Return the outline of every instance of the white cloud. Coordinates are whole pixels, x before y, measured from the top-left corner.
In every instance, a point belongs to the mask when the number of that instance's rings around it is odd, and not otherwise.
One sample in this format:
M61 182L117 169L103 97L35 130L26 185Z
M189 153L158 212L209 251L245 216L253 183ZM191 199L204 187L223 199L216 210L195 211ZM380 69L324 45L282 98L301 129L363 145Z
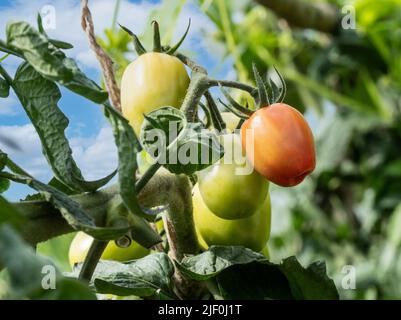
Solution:
M7 22L13 20L25 20L36 26L36 16L38 12L41 12L43 7L49 5L54 6L55 10L55 29L50 29L46 30L49 36L74 44L74 48L69 51L69 55L83 59L82 64L91 67L98 66L94 56L88 55L88 41L81 27L80 19L81 11L80 1L62 0L40 0L34 1L16 0L8 7L2 8L0 12L0 30L3 30L3 38L5 37L4 32ZM158 5L145 1L135 4L122 0L120 10L119 20L122 24L131 25L134 20L137 32L141 32L147 20L147 16L151 9ZM98 0L89 2L94 21L96 34L101 34L105 28L111 27L111 25L115 2L108 0ZM48 13L42 13L45 17Z
M51 37L72 43L75 47L68 51L68 55L76 58L82 67L93 68L100 69L95 57L89 49L88 41L81 27L80 19L81 13L80 1L74 0L41 0L33 1L17 0L12 2L11 6L2 8L0 12L0 29L3 34L8 21L13 20L25 20L36 26L36 16L39 11L44 17L48 16L49 12L42 12L43 7L50 5L55 8L55 29L48 29L47 32ZM190 50L196 50L199 46L209 47L209 49L216 47L208 44L201 35L202 30L211 31L213 25L205 15L199 11L197 7L190 2L184 8L178 20L173 39L177 41L184 31L188 22L188 18L192 17L192 24L191 31L183 47ZM133 29L137 34L141 34L145 28L150 28L147 24L149 15L159 4L143 0L138 3L132 3L126 0L122 0L120 6L118 20L121 24ZM108 0L98 0L89 2L90 9L94 20L95 31L97 35L102 35L103 30L111 26L115 2Z
M39 138L35 130L31 124L19 126L15 125L11 126L0 126L0 136L5 137L18 145L20 150L16 150L11 148L0 141L0 148L9 155L11 159L33 175L39 178L49 178L50 176L48 171L46 168L47 164L45 159L41 153L41 146Z
M70 140L70 145L73 151L73 156L86 179L90 180L101 178L111 173L117 166L117 153L111 128L105 125L98 133L91 137L74 136ZM0 136L6 137L18 144L20 150L13 149L0 141L0 148L10 156L10 158L35 177L43 181L47 181L53 176L46 160L41 151L41 144L38 136L32 124L18 126L0 126Z

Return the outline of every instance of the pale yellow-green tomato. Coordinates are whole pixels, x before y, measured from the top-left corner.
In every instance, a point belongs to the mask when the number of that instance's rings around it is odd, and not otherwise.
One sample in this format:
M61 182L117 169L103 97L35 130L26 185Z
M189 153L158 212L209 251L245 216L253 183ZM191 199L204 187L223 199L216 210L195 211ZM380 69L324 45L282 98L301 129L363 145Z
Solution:
M190 80L184 65L178 58L167 54L154 52L150 52L142 55L128 65L123 74L121 85L121 102L122 112L125 118L128 119L138 137L139 136L142 123L145 115L161 107L168 106L180 108L187 91Z
M257 211L257 212L249 217L235 220L228 220L220 218L213 213L204 203L197 184L193 189L193 210L195 225L199 236L198 241L203 249L212 245L243 246L251 249L254 251L259 252L265 247L270 235L271 218L270 197L268 193L264 203Z
M128 248L121 248L116 245L114 241L110 241L108 244L101 257L101 259L106 260L127 261L141 258L149 254L150 250L143 247L133 240L131 244ZM92 243L93 239L92 237L83 232L78 232L71 243L69 251L69 261L72 267L75 263L83 262L87 254Z

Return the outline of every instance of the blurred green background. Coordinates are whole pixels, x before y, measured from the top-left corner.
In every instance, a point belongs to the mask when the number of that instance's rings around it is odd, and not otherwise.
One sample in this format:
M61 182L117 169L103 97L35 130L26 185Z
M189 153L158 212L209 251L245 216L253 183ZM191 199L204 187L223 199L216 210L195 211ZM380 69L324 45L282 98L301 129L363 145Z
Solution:
M231 63L237 80L252 83L252 61L264 73L270 73L274 64L287 80L288 92L285 102L304 112L315 133L318 165L314 173L299 186L291 189L272 187L273 219L272 237L269 243L272 260L276 261L294 254L305 264L318 260L326 261L329 275L334 278L342 299L401 299L401 42L401 0L331 0L323 1L291 0L281 1L281 5L301 5L307 11L297 10L289 15L280 11L280 1L165 0L157 11L150 14L149 20L157 16L168 43L185 4L196 5L213 24L213 29L203 35L220 50L220 59L214 64ZM114 27L98 35L101 43L116 61L119 76L132 55L131 38ZM340 18L349 13L355 13L355 29L345 29L338 25L322 32L313 23L311 10L316 8L327 13L336 12ZM73 234L39 245L39 252L52 256L63 270L69 270L67 258L68 246ZM347 265L355 268L355 290L343 286ZM140 38L147 42L150 36L149 30ZM250 99L233 91L238 100ZM334 6L322 10L321 4Z

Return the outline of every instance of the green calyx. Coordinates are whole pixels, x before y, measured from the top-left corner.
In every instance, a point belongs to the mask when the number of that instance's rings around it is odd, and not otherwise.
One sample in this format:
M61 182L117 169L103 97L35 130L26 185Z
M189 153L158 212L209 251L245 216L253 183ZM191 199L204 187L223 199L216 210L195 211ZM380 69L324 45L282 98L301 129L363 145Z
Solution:
M160 30L159 25L157 21L152 21L153 29L153 47L152 52L158 52L167 54L172 55L176 52L184 41L189 31L191 23L191 19L189 19L188 25L184 34L176 44L172 46L166 45L162 45L161 43ZM137 35L127 28L119 24L119 26L133 38L134 48L138 55L139 56L143 54L148 52L144 47L140 41Z
M257 87L257 96L255 97L255 101L257 106L256 109L267 107L273 104L283 102L286 94L286 84L284 79L276 67L273 67L280 81L280 86L277 85L272 78L267 76L265 81L262 77L254 64L253 65L253 71L255 80ZM229 103L225 103L220 98L219 101L226 109L234 114L245 121L247 119L255 112L249 108L248 104L244 107L234 100L227 91L220 84L219 86L221 91Z

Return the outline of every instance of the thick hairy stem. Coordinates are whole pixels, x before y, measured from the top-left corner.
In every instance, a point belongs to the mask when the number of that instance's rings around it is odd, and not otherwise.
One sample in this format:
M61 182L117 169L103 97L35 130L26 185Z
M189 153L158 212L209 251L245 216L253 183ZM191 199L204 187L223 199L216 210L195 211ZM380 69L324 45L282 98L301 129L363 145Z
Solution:
M78 278L85 281L90 282L91 279L98 263L108 243L107 241L101 241L94 239L92 243L88 252L88 256L92 257L92 259L85 259L84 263L83 264Z
M187 94L183 102L181 109L184 113L186 117L189 122L195 122L197 114L197 108L202 97L209 87L209 80L206 73L200 72L195 69L192 73L191 80L188 90Z
M278 15L287 20L292 25L303 28L309 28L328 33L333 33L339 28L340 13L336 7L325 3L312 3L301 0L255 0L260 4L273 11Z
M165 169L161 169L157 174L158 183L152 188L145 187L138 197L144 206L151 206L168 205L167 212L165 219L167 219L166 231L168 235L173 241L172 256L176 259L180 261L185 254L196 254L199 250L192 213L192 186L187 176L183 175L174 175L170 173ZM151 184L154 178L150 179Z
M173 175L165 170L161 170L160 175L161 182L159 186L161 194L165 193L166 199L161 202L166 202L168 197L168 202L169 206L166 214L163 215L163 221L169 246L169 256L174 260L180 261L186 255L198 253L200 249L198 243L194 223L192 211L192 185L188 177L184 175ZM179 270L176 270L174 277L175 281L175 291L178 297L183 299L190 298L197 298L203 289L202 284L188 279L183 276ZM145 204L153 196L146 190L141 195ZM171 189L175 191L171 193L165 191ZM170 198L172 194L175 198Z

